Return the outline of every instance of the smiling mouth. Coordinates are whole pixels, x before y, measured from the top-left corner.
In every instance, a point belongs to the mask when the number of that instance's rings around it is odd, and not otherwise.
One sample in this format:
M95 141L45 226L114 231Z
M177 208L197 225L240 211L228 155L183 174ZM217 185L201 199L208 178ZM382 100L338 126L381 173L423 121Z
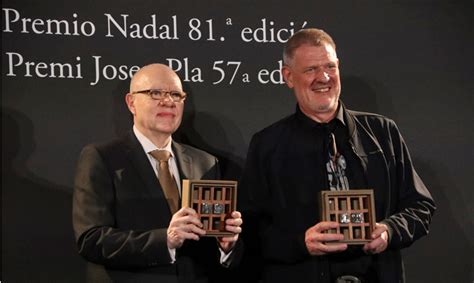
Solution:
M324 92L328 92L330 89L330 87L325 87L323 88L313 88L312 91L317 92L323 93Z

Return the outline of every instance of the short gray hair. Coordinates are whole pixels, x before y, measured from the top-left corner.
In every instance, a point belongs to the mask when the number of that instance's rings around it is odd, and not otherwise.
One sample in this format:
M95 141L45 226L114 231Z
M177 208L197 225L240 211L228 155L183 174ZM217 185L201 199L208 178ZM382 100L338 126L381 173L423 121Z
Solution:
M284 47L283 56L283 61L284 65L289 65L294 55L295 50L301 46L306 44L313 46L320 46L325 43L331 45L336 50L336 45L334 41L330 35L321 29L313 28L309 28L305 29L301 29L289 38Z

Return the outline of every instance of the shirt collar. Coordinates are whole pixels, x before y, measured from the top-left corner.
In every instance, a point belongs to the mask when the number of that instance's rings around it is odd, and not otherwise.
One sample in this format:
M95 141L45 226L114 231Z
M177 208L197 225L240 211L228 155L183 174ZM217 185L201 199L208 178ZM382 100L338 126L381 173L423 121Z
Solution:
M133 129L133 131L138 140L142 146L145 152L148 153L155 150L166 150L170 152L172 157L174 157L174 152L173 154L171 143L172 145L172 138L171 138L169 143L165 146L166 147L160 148L153 144L150 139L149 139L137 129L137 128L134 124Z
M336 115L332 120L327 123L320 123L311 119L302 112L298 104L296 107L296 117L305 123L306 125L311 126L319 126L319 127L332 122L333 121L340 121L343 126L347 126L345 121L344 118L344 109L343 109L341 101L338 101L341 103L339 103Z

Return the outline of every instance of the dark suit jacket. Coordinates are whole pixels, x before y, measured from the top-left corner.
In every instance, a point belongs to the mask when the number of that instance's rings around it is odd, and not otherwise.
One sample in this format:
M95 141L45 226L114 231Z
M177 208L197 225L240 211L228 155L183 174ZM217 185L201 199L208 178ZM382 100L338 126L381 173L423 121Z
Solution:
M218 248L215 238L202 238L198 241L186 241L183 246L177 250L177 260L175 264L170 264L171 260L167 246L167 228L172 216L163 192L145 152L134 134L130 132L127 136L107 143L87 146L82 151L76 172L73 202L73 225L79 253L88 261L88 282L105 282L109 281L120 282L211 282L213 275L217 275L220 269ZM172 146L176 157L181 179L219 179L220 175L217 158L193 147L173 142Z

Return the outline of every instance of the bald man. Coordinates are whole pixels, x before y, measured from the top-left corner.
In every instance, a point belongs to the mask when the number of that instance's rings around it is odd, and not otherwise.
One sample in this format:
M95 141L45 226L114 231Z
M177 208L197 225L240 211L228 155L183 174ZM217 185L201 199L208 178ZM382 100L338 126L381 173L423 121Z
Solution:
M236 263L239 249L235 249L242 221L239 212L234 211L226 222L226 229L235 235L230 237L216 238L202 237L205 233L195 211L190 208L173 208L157 178L159 161L150 153L157 150L169 152L168 166L171 175L176 181L179 193L181 179L220 179L217 159L204 151L173 141L172 136L181 123L186 95L183 91L181 81L174 71L162 64L151 64L140 69L132 78L129 91L124 98L133 118L134 125L132 131L124 137L104 143L88 145L83 149L78 164L75 181L73 203L73 225L79 253L88 261L87 282L218 282L220 278L216 278L223 268Z

